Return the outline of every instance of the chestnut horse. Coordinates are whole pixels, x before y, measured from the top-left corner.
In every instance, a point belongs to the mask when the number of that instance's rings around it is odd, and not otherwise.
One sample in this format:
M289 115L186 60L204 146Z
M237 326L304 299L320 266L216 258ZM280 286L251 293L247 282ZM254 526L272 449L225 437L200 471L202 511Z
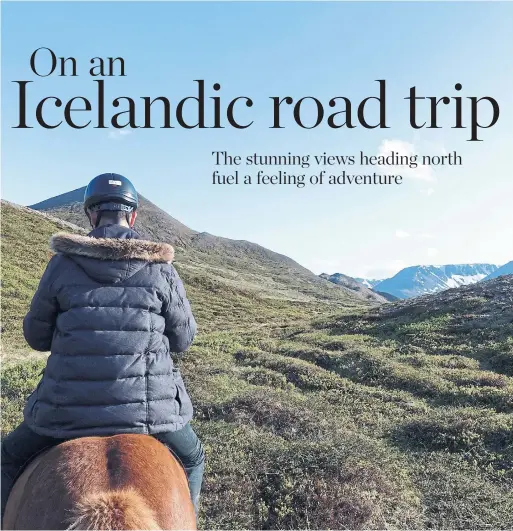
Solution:
M3 529L74 529L120 530L125 529L181 529L196 530L196 520L185 473L181 465L166 447L151 436L143 435L125 434L106 437L88 437L70 440L48 450L34 459L20 476L13 488L6 506Z

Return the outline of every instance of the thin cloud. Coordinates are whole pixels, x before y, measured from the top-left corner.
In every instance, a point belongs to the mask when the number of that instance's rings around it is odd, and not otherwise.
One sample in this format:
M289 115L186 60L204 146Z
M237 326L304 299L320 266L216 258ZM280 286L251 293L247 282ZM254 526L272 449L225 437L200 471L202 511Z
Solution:
M398 259L387 262L376 267L374 266L371 267L367 266L365 268L365 273L361 278L374 279L382 279L389 278L393 276L401 270L406 267L406 262L402 260Z
M403 177L422 181L431 182L435 180L431 166L421 165L421 158L418 154L415 145L405 141L397 139L384 139L378 150L378 156L393 158L395 163L396 157L401 162L406 162L406 164L397 164L379 166L382 168L394 168L398 170Z
M437 256L439 254L439 250L435 248L432 247L427 249L427 255L432 258Z
M340 265L340 261L336 260L326 259L315 259L313 263L317 266L321 267L330 268L338 267Z
M400 239L404 239L407 238L412 237L419 240L434 239L435 235L431 233L411 233L401 229L397 229L395 232L395 236Z
M108 136L110 139L117 140L121 139L121 138L129 135L133 132L129 130L119 129L121 130L109 131Z

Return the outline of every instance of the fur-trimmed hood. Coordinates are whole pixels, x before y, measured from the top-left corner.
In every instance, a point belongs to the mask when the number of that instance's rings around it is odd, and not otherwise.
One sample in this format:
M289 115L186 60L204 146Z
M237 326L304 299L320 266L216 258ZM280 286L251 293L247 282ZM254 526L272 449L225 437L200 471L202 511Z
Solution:
M148 262L163 263L171 263L174 258L174 248L169 244L137 239L99 238L95 238L87 236L63 232L59 232L51 237L50 242L50 247L54 252L70 255L76 255L103 260L139 260Z

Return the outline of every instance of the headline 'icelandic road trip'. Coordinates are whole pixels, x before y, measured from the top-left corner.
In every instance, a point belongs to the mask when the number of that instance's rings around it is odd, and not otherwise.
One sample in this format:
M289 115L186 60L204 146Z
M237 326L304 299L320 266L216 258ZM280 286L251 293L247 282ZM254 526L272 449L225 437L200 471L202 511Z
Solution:
M33 52L28 60L31 72L37 78L11 81L18 85L18 123L10 127L18 129L29 129L39 126L46 129L54 129L67 126L74 129L95 128L135 129L174 128L195 129L221 129L226 128L247 129L256 122L250 111L255 101L246 95L223 99L221 83L207 83L202 79L193 80L195 93L175 100L165 96L122 96L108 98L105 78L127 77L124 57L94 57L88 60L87 73L94 80L93 96L75 96L70 98L48 95L34 102L31 83L43 83L48 76L79 77L79 60L73 57L59 56L50 48L40 47ZM356 102L345 96L337 95L324 102L312 95L296 98L286 95L269 95L270 120L265 124L272 129L285 129L288 122L304 129L314 129L322 125L332 129L353 129L359 127L366 129L391 129L387 123L387 81L382 79L373 80L376 93ZM461 83L457 82L450 89L451 95L427 96L416 86L409 87L404 99L408 108L409 124L413 129L440 129L445 127L466 130L467 141L483 141L484 130L493 127L500 118L500 105L496 98L487 95L467 96Z

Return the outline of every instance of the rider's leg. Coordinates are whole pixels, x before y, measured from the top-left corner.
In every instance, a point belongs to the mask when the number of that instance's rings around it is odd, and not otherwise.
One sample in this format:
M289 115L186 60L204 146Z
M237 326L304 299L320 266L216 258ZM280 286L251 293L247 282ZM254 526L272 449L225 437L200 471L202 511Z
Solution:
M185 427L178 431L160 433L153 435L168 447L178 458L184 467L188 478L190 492L196 513L198 515L198 510L199 500L205 464L205 456L203 447L200 441L190 425L189 423Z
M16 429L4 438L1 444L1 516L3 517L7 500L15 479L26 463L34 456L44 449L55 445L63 441L62 440L40 435L31 430L23 421Z

